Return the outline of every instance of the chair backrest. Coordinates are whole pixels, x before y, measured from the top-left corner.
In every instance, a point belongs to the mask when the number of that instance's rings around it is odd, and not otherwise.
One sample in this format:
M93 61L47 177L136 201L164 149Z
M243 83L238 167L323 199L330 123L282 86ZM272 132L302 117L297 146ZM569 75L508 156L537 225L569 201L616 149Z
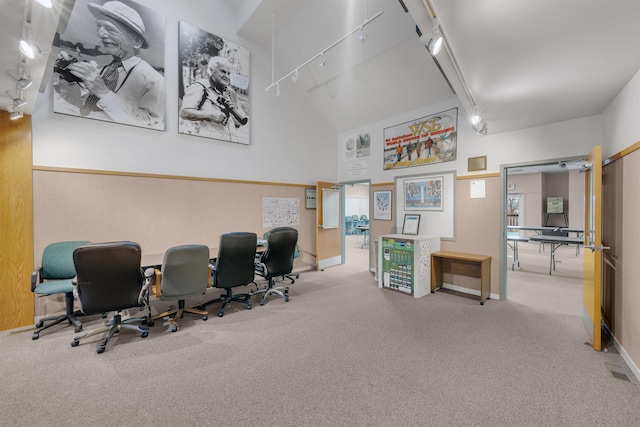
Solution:
M170 248L165 252L162 267L161 294L160 300L182 300L203 293L206 289L208 285L209 273L209 264L210 256L208 247L204 245L183 245Z
M142 288L144 279L140 265L141 259L141 249L139 244L132 242L117 242L89 244L77 248L73 253L73 259L77 276L77 287L78 295L83 311L87 314L98 314L138 306L140 292Z
M214 273L214 282L213 286L220 288L228 288L246 285L253 282L254 278L256 249L257 245L257 237L256 233L242 232L225 233L220 236L220 240Z
M298 237L298 230L288 227L279 227L269 231L267 242L267 249L263 254L260 261L265 265L269 276L278 276L291 273L293 265Z
M50 244L44 249L42 257L42 265L41 278L44 280L58 280L71 279L75 277L76 273L73 260L73 253L75 249L91 242L85 241L64 241Z

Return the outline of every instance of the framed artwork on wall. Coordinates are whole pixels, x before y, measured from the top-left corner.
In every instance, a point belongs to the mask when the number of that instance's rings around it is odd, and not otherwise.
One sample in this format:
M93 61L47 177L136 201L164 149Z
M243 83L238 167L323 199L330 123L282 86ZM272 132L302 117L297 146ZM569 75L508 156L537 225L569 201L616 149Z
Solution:
M111 1L75 0L68 22L58 41L59 52L53 67L53 112L62 114L164 131L165 127L165 16L153 9L129 0ZM107 30L102 29L104 22L108 22ZM98 36L108 31L109 36Z
M392 191L374 191L373 215L373 219L378 220L392 220Z
M249 145L250 140L249 114L250 110L250 53L248 49L184 22L179 22L179 64L180 68L178 90L179 119L178 128L179 133Z
M307 188L306 190L305 188L305 207L308 209L316 209L316 189L311 188Z
M428 177L404 180L404 192L405 210L432 210L441 211L443 208L443 193L443 176L438 176L434 177Z

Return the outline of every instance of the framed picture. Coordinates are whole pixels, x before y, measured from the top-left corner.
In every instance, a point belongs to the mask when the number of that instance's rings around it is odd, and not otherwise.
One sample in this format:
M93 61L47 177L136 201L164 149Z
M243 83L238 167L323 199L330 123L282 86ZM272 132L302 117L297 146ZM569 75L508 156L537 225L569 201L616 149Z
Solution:
M378 220L392 220L392 191L374 191L373 215L373 219Z
M403 226L402 234L411 235L418 235L419 228L420 222L420 214L405 214Z
M308 209L316 209L316 189L308 188L306 189L305 190L305 207Z
M156 10L128 0L118 1L75 0L66 26L58 41L59 54L53 66L53 112L62 114L162 131L165 131L165 16ZM106 20L111 24L109 32L118 34L118 44L110 38L99 36L102 32L100 23ZM124 60L122 43L127 45L127 55ZM108 87L108 94L103 92Z
M185 22L180 21L179 26L179 53L178 100L179 112L178 133L248 145L250 141L249 113L251 109L250 102L250 53L248 49Z
M413 179L408 179L404 181L404 192L405 210L443 210L443 204L442 194L443 188L443 176L427 177Z

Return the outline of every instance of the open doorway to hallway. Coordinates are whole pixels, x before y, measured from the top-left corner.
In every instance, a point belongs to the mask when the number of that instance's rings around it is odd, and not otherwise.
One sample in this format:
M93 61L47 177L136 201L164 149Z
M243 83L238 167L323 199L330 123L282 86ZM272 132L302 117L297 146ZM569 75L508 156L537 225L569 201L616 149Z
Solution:
M519 165L505 168L504 221L506 228L506 242L504 278L504 292L510 301L536 308L578 316L582 316L582 279L583 273L582 246L573 242L582 235L584 224L584 178L577 166L579 160L569 159L565 161L551 161L547 163ZM555 242L543 241L548 238L559 240Z
M361 267L364 270L368 270L370 257L369 228L370 217L369 206L370 182L352 182L343 184L344 192L344 217L343 240L343 247L344 263L349 265Z

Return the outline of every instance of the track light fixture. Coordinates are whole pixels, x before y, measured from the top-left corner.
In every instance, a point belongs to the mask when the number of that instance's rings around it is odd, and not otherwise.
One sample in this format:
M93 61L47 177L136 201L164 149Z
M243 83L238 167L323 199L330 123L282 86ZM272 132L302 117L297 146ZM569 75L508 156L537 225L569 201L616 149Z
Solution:
M20 107L22 107L27 104L27 100L22 97L18 96L18 97L13 99L13 106L17 108ZM23 94L22 96L24 96Z
M477 135L481 136L485 136L488 132L488 128L486 122L480 120L477 124L472 126Z
M21 77L21 78L17 80L17 86L19 90L24 90L31 86L33 82L33 80L29 77Z
M442 47L444 39L438 28L439 23L437 19L433 19L433 35L429 41L427 45L428 49L432 56L437 55L440 51Z
M357 39L362 42L366 41L367 35L365 27L384 13L380 10L377 14L370 18L366 18L366 1L365 4L365 19L363 23L329 46L287 74L277 81L274 81L274 77L275 39L274 23L277 16L275 13L271 13L272 21L272 83L264 90L267 91L274 87L276 87L277 94L279 85L284 79L291 77L293 82L297 82L300 70L318 58L320 58L319 67L324 67L326 64L325 54L334 47L356 32L360 32Z
M360 32L358 35L358 41L362 42L360 43L365 43L367 39L367 33L363 26L362 28L361 26Z
M23 117L23 113L21 109L14 109L14 111L10 112L10 120L15 120L19 119Z

